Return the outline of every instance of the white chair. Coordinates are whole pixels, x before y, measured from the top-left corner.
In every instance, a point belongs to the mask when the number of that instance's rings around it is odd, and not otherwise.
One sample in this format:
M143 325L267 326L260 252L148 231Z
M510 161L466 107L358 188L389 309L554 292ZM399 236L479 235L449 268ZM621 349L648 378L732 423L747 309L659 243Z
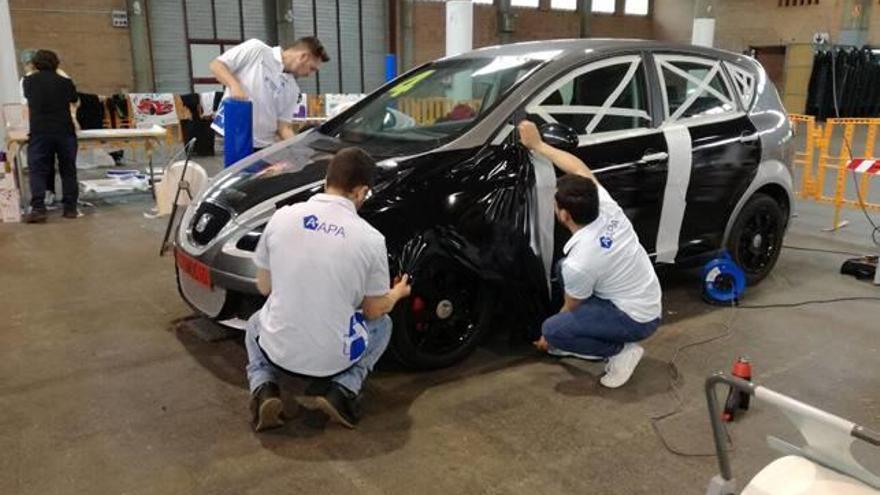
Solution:
M162 180L156 184L155 189L156 194L157 216L169 215L173 211L176 196L178 206L186 206L199 195L207 183L208 179L205 169L196 162L190 161L186 166L186 176L182 178L185 161L178 161L173 163L165 170ZM183 188L178 195L178 188L184 178Z

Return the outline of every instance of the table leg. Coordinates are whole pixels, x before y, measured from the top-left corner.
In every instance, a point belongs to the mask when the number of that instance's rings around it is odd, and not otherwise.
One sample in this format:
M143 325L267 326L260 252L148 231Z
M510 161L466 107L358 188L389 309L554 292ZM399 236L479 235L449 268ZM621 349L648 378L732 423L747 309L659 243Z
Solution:
M13 164L18 182L20 201L20 209L24 212L28 211L29 201L26 201L24 183L25 179L24 175L23 166L22 151L26 143L22 144L17 144L15 154L15 163Z
M155 184L154 178L153 157L152 144L150 140L146 140L145 150L147 154L150 180L150 188L153 199L156 200Z

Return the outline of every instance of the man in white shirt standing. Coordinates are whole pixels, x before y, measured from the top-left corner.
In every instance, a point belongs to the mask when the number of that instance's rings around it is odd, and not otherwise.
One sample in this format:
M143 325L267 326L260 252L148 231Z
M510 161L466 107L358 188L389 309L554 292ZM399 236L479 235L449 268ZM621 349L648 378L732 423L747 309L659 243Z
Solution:
M577 157L543 142L535 125L525 120L519 126L521 143L533 152L544 156L567 174L557 181L556 204L556 217L573 235L563 249L566 256L561 263L561 275L564 292L564 304L559 313L547 319L542 326L542 336L534 345L541 350L557 356L569 356L592 360L607 360L606 371L599 382L606 387L618 388L629 380L645 351L638 343L653 334L659 326L661 317L661 288L652 264L629 220L619 206L597 180L591 170Z
M282 426L282 403L276 377L278 370L327 380L315 380L298 400L306 408L320 410L346 427L353 428L359 419L358 400L363 382L388 345L392 324L388 314L399 300L411 294L406 274L391 290L385 237L357 214L374 182L375 163L367 153L357 148L345 148L336 153L328 167L324 194L317 194L307 201L283 207L275 212L264 231L255 251L258 290L268 297L262 309L249 318L245 340L248 354L247 374L252 395L251 408L255 431Z
M315 37L304 37L283 49L279 46L271 47L256 39L251 39L228 50L210 63L210 69L220 83L226 87L224 98L253 101L253 146L255 151L270 146L277 140L283 140L294 136L292 124L301 93L296 78L309 76L318 71L323 63L329 61L329 57L320 41ZM217 133L223 134L223 108L221 103L212 126Z

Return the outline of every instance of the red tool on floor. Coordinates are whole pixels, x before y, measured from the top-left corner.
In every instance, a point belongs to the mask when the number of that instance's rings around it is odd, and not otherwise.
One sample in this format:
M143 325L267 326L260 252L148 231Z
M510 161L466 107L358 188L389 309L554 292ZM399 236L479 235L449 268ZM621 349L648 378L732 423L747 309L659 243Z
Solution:
M728 422L734 421L736 413L740 410L745 411L749 408L750 397L748 393L731 388L727 398L723 412L721 417L723 421ZM750 361L744 356L740 356L734 364L732 371L732 376L751 382L752 380L752 369Z

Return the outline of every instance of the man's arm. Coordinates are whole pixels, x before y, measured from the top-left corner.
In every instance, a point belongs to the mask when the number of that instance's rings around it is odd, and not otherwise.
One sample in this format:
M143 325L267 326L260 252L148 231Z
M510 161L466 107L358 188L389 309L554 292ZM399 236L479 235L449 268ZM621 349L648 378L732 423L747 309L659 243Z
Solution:
M288 139L295 136L296 134L293 128L293 123L277 120L277 134L280 140Z
M77 119L77 110L79 106L79 98L73 81L66 74L61 76L67 78L68 86L68 91L69 107L70 113L76 132L80 131L81 129L80 125Z
M257 287L260 293L264 296L268 296L271 291L271 276L270 271L262 268L257 268Z
M570 312L577 308L583 301L583 300L572 297L566 293L564 295L564 302L562 307L559 312Z
M367 320L374 320L392 311L398 301L409 296L411 292L408 275L404 274L389 292L382 296L369 297L365 297L362 303L362 311Z
M213 59L209 65L211 71L220 83L229 88L230 92L230 96L234 99L242 100L246 100L248 97L237 78L225 63L218 59Z
M566 173L586 177L598 182L594 174L584 162L577 157L569 153L551 146L543 141L537 128L534 123L524 120L518 125L518 129L521 143L529 149L545 157L552 162L561 170Z

